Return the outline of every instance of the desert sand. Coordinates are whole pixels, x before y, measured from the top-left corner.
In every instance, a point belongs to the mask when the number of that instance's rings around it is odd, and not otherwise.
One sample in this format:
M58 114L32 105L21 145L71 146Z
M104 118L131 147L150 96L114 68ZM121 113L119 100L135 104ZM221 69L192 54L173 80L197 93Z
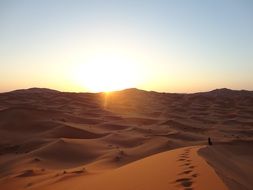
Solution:
M253 144L253 91L235 91L227 89L219 89L208 92L188 94L162 93L132 89L108 93L68 93L47 89L33 88L25 90L18 90L0 94L0 187L7 190L30 189L87 189L91 190L108 189L123 189L127 190L138 189L182 189L186 190L209 189L253 189L253 169L251 165L253 158L253 152L251 148ZM208 136L212 139L213 145L208 147L207 142Z

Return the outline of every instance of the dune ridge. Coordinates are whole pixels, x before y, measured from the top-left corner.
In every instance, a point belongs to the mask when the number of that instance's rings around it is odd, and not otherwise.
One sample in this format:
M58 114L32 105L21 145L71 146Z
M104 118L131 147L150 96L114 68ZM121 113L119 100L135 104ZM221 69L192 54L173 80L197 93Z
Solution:
M90 179L90 176L105 175L109 172L121 170L122 167L133 167L130 165L142 160L145 163L149 156L168 151L184 147L207 145L207 137L211 137L214 144L211 148L204 148L199 151L201 156L207 160L211 167L214 167L219 176L230 189L251 188L253 183L249 180L242 180L239 175L233 175L233 183L226 177L228 173L238 172L243 175L248 176L252 174L252 170L244 172L237 170L233 171L228 166L233 165L233 159L224 169L220 158L226 159L223 154L224 147L228 148L227 153L238 156L239 161L252 160L252 155L247 152L252 144L253 136L252 130L253 124L253 91L237 91L226 89L219 89L208 92L189 94L163 93L133 89L128 89L107 94L101 93L73 93L61 92L48 89L33 88L26 90L19 90L0 94L0 186L9 190L31 188L37 189L50 188L49 179L56 175L53 183L60 189L65 189L60 184L67 182L71 184L73 180L81 179L83 180ZM188 190L200 188L192 185L179 186L181 184L191 184L192 180L187 180L179 177L172 188L176 188ZM238 149L246 149L241 159L237 153ZM172 160L174 153L168 152L167 158ZM239 166L239 170L245 170L245 166ZM182 153L183 158L188 151ZM214 171L211 175L217 177ZM187 170L180 173L187 174ZM201 159L194 156L195 160ZM172 163L178 163L175 159ZM212 169L206 167L208 171Z

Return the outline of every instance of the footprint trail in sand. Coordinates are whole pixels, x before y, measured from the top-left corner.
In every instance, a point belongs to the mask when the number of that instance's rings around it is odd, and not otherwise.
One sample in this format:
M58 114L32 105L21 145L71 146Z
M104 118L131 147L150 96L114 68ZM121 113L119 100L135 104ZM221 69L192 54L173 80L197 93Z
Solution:
M190 158L190 154L191 148L187 148L182 152L184 153L180 154L178 159L177 162L180 162L180 166L181 172L176 176L178 177L173 183L177 184L176 185L176 186L180 186L186 190L193 190L194 178L198 177L198 173L195 172L194 169L195 168L197 167L192 164L192 160Z

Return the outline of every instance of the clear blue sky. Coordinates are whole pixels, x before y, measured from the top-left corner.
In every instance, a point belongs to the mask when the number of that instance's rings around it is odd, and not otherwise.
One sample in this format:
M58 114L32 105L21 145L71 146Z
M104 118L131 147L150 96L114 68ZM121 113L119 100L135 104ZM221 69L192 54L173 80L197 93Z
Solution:
M131 63L136 82L130 86L149 90L179 92L191 92L208 90L224 87L236 89L246 89L253 90L253 1L249 0L148 0L117 0L113 1L79 0L0 0L0 91L7 91L19 88L27 88L35 86L53 88L68 91L85 91L90 90L86 81L76 82L75 75L82 75L82 71L77 73L75 68L79 68L80 64L84 64L83 76L92 73L93 77L98 74L93 70L89 71L88 62L96 57L102 57L110 53L110 61L115 54L118 62L129 60L124 66ZM88 78L78 80L102 80L105 78ZM99 64L109 64L103 61L95 64L99 71ZM113 71L106 71L107 75L113 75ZM119 73L123 71L114 70ZM95 83L90 81L90 85ZM113 85L117 88L121 86Z

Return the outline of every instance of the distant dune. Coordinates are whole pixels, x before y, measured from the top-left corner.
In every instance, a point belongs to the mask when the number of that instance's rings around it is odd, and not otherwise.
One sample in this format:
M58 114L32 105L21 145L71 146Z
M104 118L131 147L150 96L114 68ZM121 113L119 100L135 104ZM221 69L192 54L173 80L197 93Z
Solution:
M189 94L163 93L133 89L128 89L107 94L101 93L68 93L47 89L34 88L25 90L18 90L0 94L0 188L6 190L29 189L87 189L91 190L108 189L143 190L160 189L179 189L190 190L217 189L246 190L253 189L253 183L252 179L253 171L251 164L253 160L253 153L251 149L253 142L253 92L244 90L238 91L226 89L218 89L208 92ZM208 136L212 141L214 146L207 146Z

